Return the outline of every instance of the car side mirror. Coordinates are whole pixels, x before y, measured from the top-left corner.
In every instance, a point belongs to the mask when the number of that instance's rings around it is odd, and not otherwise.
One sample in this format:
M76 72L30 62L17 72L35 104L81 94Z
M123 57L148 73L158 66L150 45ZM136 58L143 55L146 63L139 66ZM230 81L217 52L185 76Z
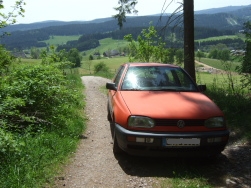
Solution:
M198 87L199 91L203 92L206 91L206 85L198 85Z
M117 86L116 88L115 83L106 83L106 89L117 91Z

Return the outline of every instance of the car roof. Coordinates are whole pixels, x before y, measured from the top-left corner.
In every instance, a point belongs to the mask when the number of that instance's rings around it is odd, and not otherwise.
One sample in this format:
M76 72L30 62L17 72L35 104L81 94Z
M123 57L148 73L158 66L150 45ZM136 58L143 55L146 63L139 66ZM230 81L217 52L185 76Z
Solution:
M172 67L179 68L179 66L174 65L170 64L156 63L150 62L152 63L135 62L137 63L127 63L123 64L131 67L141 66L142 67L153 66L157 66Z

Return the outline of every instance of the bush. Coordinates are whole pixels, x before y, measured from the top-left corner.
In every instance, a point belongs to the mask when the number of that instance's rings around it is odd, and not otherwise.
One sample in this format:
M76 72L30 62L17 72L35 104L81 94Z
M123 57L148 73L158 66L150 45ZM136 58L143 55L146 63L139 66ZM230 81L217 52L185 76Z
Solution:
M94 73L97 74L99 72L109 72L109 68L108 67L104 62L101 62L97 64L94 66Z
M69 82L60 70L50 65L40 65L38 66L23 66L12 71L8 76L2 77L0 84L0 120L1 118L0 126L2 129L11 133L17 133L22 134L28 130L35 133L43 129L61 128L65 126L67 121L64 121L72 114L68 112L72 105L73 106L80 105L79 94L73 90L68 89L74 84Z
M8 76L2 77L0 81L0 157L1 161L0 170L0 177L1 187L48 187L44 185L53 183L55 174L60 171L60 165L67 160L67 157L74 152L79 141L79 135L81 135L84 129L85 123L82 112L84 107L83 96L83 86L80 76L71 74L64 76L61 70L51 65L40 65L38 66L28 66L18 67L10 72Z

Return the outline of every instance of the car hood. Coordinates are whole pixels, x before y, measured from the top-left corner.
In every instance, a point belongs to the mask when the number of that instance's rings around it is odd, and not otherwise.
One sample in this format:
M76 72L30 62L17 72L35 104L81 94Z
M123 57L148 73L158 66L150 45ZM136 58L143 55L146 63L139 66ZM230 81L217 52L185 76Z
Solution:
M132 115L139 115L146 116L154 118L158 118L185 119L206 119L212 117L219 116L223 116L222 112L216 105L216 104L203 94L199 92L179 92L157 91L121 91L121 95L125 102L128 108Z

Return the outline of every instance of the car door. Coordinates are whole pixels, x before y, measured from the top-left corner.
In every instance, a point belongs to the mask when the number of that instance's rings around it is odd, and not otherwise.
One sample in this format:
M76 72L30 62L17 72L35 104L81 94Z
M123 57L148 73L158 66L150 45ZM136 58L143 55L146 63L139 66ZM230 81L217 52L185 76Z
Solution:
M116 101L114 101L114 96L115 96L117 91L113 90L109 90L108 93L108 105L111 116L112 115L114 110L113 110L114 108L115 103L116 105ZM114 78L113 82L115 83L115 87L118 88L119 84L125 68L125 66L121 66L118 70L118 71ZM113 119L113 116L112 117Z

